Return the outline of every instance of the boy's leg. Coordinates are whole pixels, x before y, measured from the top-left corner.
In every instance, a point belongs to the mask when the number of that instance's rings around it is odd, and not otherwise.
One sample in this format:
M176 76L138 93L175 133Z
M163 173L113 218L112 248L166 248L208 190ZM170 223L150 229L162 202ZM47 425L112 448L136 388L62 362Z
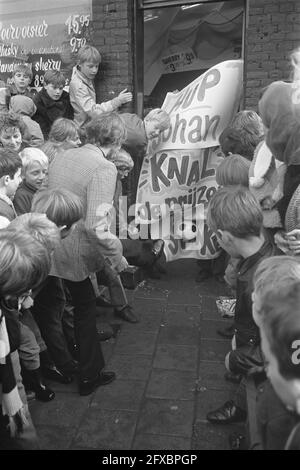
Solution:
M67 374L70 373L75 372L73 360L68 350L63 330L62 321L62 315L65 304L65 296L61 279L49 276L48 281L43 287L34 300L34 304L32 308L32 312L36 321L37 322L47 346L50 355L57 367Z
M79 368L80 380L94 380L99 374L104 367L104 359L97 333L96 320L96 296L89 277L83 281L79 282L65 281L70 293L74 307L74 325L76 342L78 346L79 354Z

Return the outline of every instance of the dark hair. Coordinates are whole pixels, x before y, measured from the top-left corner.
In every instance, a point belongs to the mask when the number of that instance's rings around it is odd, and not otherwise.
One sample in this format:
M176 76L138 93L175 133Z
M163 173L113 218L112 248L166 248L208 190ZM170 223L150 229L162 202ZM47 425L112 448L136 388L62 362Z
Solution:
M0 263L1 267L0 274L0 298L8 295L19 296L30 289L35 289L47 276L50 270L51 263L49 254L45 247L25 232L17 232L13 230L4 229L0 231Z
M253 135L247 128L238 129L231 127L226 127L219 137L219 142L222 150L225 156L232 154L238 154L252 161L255 148L262 139L262 136Z
M269 290L265 296L260 296L261 308L263 312L262 323L262 327L269 343L270 348L277 360L281 375L287 379L300 378L300 364L293 362L293 353L295 353L295 349L293 346L295 342L300 340L300 281L295 282L281 287L277 286L273 291Z
M0 132L7 129L12 128L17 128L19 129L22 136L23 138L28 132L28 130L26 125L23 120L21 115L14 112L10 110L11 111L6 111L0 112Z
M64 87L66 82L65 76L59 71L55 70L47 70L44 76L44 84L52 84L55 86L60 87Z
M15 175L19 168L22 168L22 161L20 157L16 151L12 149L6 148L0 148L0 178L7 175L12 179Z
M218 190L211 199L208 207L207 222L211 229L215 232L218 230L224 230L230 232L233 236L246 239L251 236L260 236L263 222L263 215L260 205L256 199L247 188L240 186L228 186Z
M116 112L112 112L110 113L103 113L99 115L95 115L89 123L87 124L86 129L87 140L91 143L97 145L104 146L114 146L121 145L125 141L126 135L126 129L125 124L121 116Z
M83 210L80 198L75 194L65 189L54 189L50 190L42 190L36 193L33 199L31 208L32 212L45 213L48 219L55 223L59 227L66 225L67 229L80 220L83 216Z

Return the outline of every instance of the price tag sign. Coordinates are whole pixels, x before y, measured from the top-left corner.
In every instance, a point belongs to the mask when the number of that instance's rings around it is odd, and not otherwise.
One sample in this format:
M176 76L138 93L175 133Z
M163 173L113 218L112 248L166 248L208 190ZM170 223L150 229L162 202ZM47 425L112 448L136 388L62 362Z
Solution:
M176 53L166 56L161 59L164 71L164 73L168 73L179 72L183 71L193 65L197 58L195 54L192 49L188 49L185 51Z
M73 68L76 63L76 55L79 49L86 44L93 44L92 4L92 0L69 0L67 8L63 0L40 0L34 3L33 8L28 8L28 0L18 0L18 2L8 2L4 0L0 0L1 15L0 28L0 78L10 84L12 73L16 63L27 63L31 67L33 74L32 86L39 89L43 86L44 73L48 70L58 70L65 74L67 81L67 87L71 77Z

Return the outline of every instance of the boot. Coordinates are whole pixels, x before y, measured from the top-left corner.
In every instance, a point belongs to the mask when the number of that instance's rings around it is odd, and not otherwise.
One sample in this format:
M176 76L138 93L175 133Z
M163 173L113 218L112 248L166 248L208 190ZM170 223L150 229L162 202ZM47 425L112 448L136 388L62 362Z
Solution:
M46 402L53 400L55 397L55 393L43 383L40 368L33 370L22 369L22 375L24 382L25 387L29 389L34 391L37 399L41 401Z

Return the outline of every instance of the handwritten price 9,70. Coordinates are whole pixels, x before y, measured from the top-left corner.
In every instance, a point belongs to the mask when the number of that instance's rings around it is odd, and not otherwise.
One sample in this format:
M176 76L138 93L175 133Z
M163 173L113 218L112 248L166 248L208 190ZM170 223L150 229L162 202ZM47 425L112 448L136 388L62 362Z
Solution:
M65 24L68 28L68 35L72 34L72 32L76 34L80 34L80 27L84 26L88 27L88 26L90 22L90 14L85 15L73 14L75 15L70 15L65 22Z
M86 38L80 38L72 37L70 40L70 44L72 52L77 52L80 48L86 44Z

